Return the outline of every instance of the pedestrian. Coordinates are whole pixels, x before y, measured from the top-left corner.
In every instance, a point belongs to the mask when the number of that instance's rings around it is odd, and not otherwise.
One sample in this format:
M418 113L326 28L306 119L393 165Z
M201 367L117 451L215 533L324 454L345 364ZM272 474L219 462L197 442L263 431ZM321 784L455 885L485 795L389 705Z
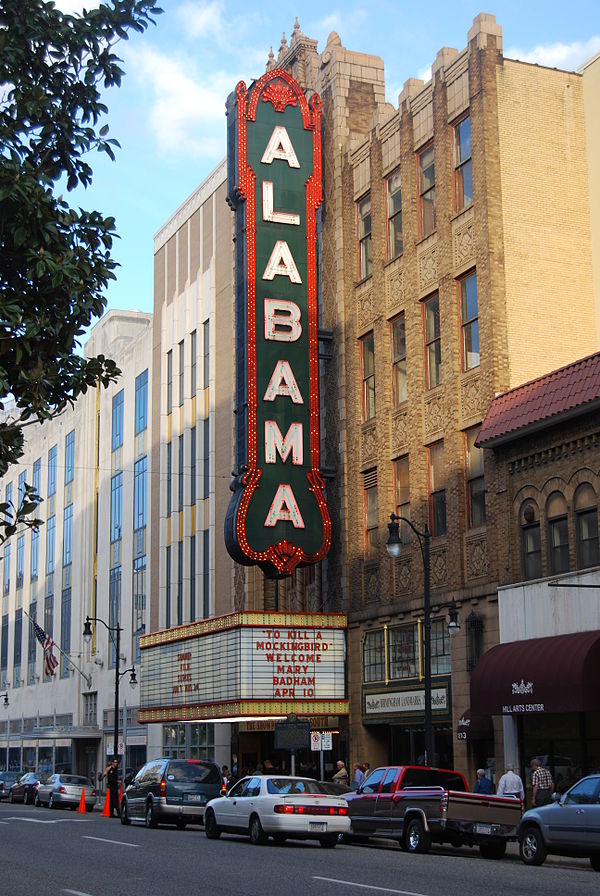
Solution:
M551 774L548 769L542 766L540 761L537 757L532 760L531 765L533 771L532 780L533 789L532 792L532 803L533 807L539 807L547 804L552 801L552 793L554 789L554 784Z
M360 763L355 763L353 767L353 783L357 790L362 785L365 779L365 775Z
M473 788L473 793L485 794L489 795L493 794L493 786L490 778L486 774L486 770L482 768L478 768L476 774L476 781Z
M366 779L369 775L371 771L370 763L366 761L362 763L362 770Z
M105 770L104 774L106 778L110 796L110 813L111 817L119 817L119 785L120 783L118 769L118 759L114 757Z
M336 765L337 771L333 776L332 780L342 784L349 784L349 776L345 764L342 760L338 760Z
M523 783L519 775L515 773L513 764L507 763L505 767L506 769L505 774L501 776L497 789L497 796L511 796L524 800L524 790Z

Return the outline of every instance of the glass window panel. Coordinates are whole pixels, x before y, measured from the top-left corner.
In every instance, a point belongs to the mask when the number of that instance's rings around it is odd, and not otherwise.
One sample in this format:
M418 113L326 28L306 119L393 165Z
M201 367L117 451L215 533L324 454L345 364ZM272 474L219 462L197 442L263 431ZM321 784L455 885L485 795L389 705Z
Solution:
M365 682L376 681L383 681L385 678L384 634L383 630L366 633L363 646L363 673Z
M389 649L389 674L391 679L397 679L416 678L419 673L419 649L418 628L417 624L388 629Z

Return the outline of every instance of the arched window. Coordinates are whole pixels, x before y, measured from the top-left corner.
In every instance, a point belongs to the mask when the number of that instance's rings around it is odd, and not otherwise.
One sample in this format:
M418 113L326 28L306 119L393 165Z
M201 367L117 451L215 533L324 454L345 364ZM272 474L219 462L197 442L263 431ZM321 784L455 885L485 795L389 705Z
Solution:
M568 518L567 504L563 495L559 492L553 492L547 501L546 510L548 530L548 550L550 570L552 574L567 572L569 568Z
M522 507L520 516L521 534L523 578L529 580L542 577L541 559L541 545L539 511L536 504L532 501L527 501Z
M577 489L574 500L577 550L577 568L585 568L600 564L600 559L598 537L598 499L592 486L588 483L583 483Z

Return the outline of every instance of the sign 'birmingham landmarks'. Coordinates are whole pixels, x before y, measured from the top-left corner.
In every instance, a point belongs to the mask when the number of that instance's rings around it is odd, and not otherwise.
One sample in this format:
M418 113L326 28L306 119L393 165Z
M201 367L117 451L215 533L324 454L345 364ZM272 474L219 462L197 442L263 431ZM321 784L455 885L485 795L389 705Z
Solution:
M296 566L312 564L324 558L331 544L331 526L320 468L316 239L316 212L322 201L321 172L321 101L316 93L308 101L297 83L285 70L273 69L248 88L242 81L228 100L228 200L235 211L236 297L236 475L231 486L233 493L225 523L225 545L236 562L260 565L268 575L289 575Z

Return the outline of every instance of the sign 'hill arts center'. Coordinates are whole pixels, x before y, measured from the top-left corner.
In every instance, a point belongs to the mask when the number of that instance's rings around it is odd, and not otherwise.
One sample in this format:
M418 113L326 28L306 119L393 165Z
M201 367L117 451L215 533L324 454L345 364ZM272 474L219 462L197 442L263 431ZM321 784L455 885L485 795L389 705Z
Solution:
M228 200L235 212L236 300L236 473L225 524L225 543L230 554L238 563L259 565L268 576L289 576L296 567L316 563L325 556L331 544L331 526L320 468L316 236L316 213L322 201L321 166L321 102L315 93L308 102L295 80L286 71L273 69L248 88L241 81L228 101ZM245 613L209 619L141 638L142 687L140 721L154 722L278 717L293 712L311 717L347 715L345 614Z

